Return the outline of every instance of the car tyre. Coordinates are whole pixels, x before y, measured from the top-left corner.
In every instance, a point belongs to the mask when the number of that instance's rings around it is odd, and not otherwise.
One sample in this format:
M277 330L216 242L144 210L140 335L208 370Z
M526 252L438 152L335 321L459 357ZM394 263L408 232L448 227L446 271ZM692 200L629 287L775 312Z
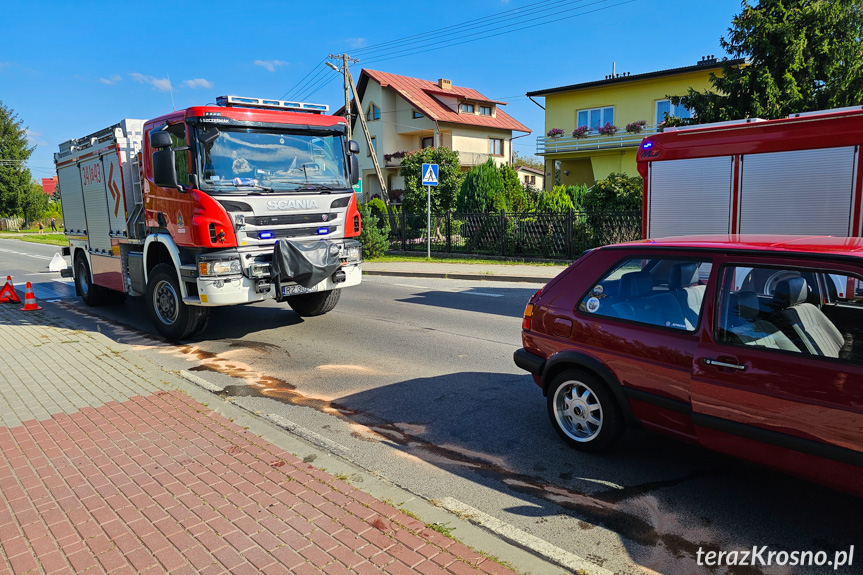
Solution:
M290 296L286 298L288 303L292 309L302 317L311 317L325 314L334 309L340 298L341 289L334 289L326 291Z
M552 381L547 393L547 406L549 418L558 435L573 448L588 452L601 452L606 450L622 437L625 427L620 409L606 385L593 375L579 370L570 369L558 374Z
M168 340L173 341L184 339L196 331L200 331L206 324L206 318L209 314L209 309L198 306L189 306L182 301L182 294L176 272L171 264L159 264L152 269L148 277L146 293L146 305L148 313L158 332Z

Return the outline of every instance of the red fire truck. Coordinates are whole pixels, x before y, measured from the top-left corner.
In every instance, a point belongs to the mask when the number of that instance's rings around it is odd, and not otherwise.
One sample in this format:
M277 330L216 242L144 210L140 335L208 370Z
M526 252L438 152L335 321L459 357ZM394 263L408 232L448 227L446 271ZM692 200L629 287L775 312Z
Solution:
M648 238L695 234L802 234L846 236L863 236L861 212L863 177L859 168L863 141L863 107L857 107L798 114L785 119L770 120L752 119L667 129L662 133L645 137L637 154L638 170L644 180L643 237Z
M158 331L169 340L182 339L205 329L211 308L273 299L286 302L301 316L325 314L336 306L342 288L360 284L361 274L360 219L352 186L358 180L357 143L346 139L346 119L327 115L326 105L231 96L217 98L217 105L192 107L147 121L127 119L83 138L64 141L55 157L71 265L77 294L89 305L98 305L122 295L145 296L147 310Z

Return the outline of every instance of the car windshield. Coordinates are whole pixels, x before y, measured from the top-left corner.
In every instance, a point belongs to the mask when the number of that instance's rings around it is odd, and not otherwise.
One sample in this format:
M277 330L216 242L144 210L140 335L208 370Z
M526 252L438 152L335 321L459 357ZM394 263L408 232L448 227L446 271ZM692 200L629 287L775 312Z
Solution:
M234 192L247 193L251 190L261 191L328 190L350 188L345 168L344 143L341 134L322 135L310 133L293 133L263 130L220 128L215 138L207 137L206 131L214 128L199 129L198 148L200 183L202 189L229 193Z

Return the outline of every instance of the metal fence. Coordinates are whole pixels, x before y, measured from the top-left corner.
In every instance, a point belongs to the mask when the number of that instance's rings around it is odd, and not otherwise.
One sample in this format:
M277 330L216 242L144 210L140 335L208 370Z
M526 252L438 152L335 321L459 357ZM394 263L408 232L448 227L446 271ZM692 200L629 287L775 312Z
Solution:
M452 212L431 215L431 251L447 253L559 259L572 259L585 250L603 245L641 239L642 217L640 212L576 212L510 213L509 212L469 214ZM427 248L427 215L423 213L402 213L393 218L389 239L391 250L425 252Z

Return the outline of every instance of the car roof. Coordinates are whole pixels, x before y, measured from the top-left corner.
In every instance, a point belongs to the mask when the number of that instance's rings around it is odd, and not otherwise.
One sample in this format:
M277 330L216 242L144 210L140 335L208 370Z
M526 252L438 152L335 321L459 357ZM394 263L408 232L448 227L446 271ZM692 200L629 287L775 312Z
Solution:
M863 257L863 237L853 237L786 235L730 234L728 235L694 235L649 239L609 246L613 248L641 248L656 247L690 249L748 251L791 253L820 253Z

